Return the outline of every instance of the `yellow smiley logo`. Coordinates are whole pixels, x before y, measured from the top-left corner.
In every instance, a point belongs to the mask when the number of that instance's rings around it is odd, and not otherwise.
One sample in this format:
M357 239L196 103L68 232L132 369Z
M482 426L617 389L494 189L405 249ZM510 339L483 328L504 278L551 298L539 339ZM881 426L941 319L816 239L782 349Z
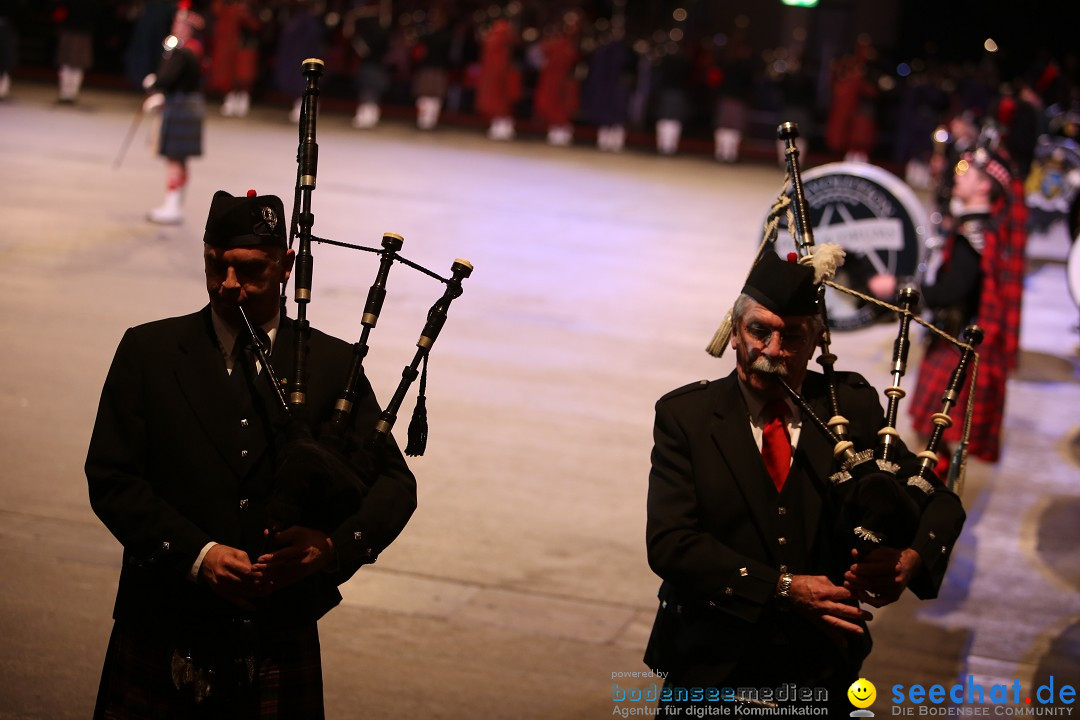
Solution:
M860 678L849 687L847 695L849 700L854 707L862 709L866 708L873 704L876 697L876 688L872 683L864 678Z

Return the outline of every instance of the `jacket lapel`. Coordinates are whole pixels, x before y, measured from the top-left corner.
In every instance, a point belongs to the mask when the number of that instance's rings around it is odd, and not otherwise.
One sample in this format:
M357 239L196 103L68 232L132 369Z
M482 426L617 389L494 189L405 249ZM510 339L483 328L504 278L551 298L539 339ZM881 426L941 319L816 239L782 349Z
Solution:
M735 483L744 497L761 537L763 546L771 547L766 538L771 536L769 530L773 518L775 499L770 493L771 483L760 454L755 451L756 446L750 426L748 410L738 386L737 378L734 372L722 381L723 385L714 414L711 432L713 440L729 470Z
M232 457L231 442L234 432L232 421L237 412L223 357L211 324L209 305L203 311L193 316L189 328L178 337L178 362L175 372L181 391L198 419L210 441L233 470L239 475L238 458Z

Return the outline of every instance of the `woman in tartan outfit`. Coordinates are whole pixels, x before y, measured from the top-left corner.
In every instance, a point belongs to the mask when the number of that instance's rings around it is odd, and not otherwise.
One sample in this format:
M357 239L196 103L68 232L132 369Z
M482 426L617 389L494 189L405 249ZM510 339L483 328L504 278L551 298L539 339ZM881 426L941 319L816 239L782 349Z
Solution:
M1007 374L1017 366L1027 215L1020 182L1010 170L1008 160L982 147L964 155L956 165L952 201L956 229L948 237L938 271L922 286L926 306L934 311L936 325L955 338L966 324L977 323L986 335L978 350L979 359L968 453L993 463L999 459ZM918 379L910 407L914 430L927 437L932 430L931 415L941 410L942 396L959 356L954 346L936 336L931 339L918 374ZM945 433L945 441L959 442L967 407L970 385L965 385L952 415L955 423Z

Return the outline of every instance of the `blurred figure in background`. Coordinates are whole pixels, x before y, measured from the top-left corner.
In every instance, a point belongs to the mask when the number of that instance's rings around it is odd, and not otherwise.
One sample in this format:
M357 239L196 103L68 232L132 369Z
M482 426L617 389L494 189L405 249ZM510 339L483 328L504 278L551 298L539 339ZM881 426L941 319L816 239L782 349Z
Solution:
M175 4L169 0L149 0L140 7L132 29L130 39L124 54L124 74L132 86L141 89L144 78L155 71L160 61L162 53L162 38L169 34L175 12Z
M415 99L417 112L416 123L420 130L433 130L437 126L443 103L447 93L449 76L452 64L451 57L452 36L449 30L445 13L440 6L431 10L428 16L430 24L421 34L413 50L413 58L416 70L412 90Z
M1002 143L1014 163L1019 179L1026 180L1035 156L1035 150L1038 138L1044 130L1043 115L1044 109L1042 100L1029 83L1021 79L1014 82L1015 91L1003 97L998 106L998 121L1002 130Z
M7 2L0 6L0 100L6 99L9 95L11 83L11 74L16 66L18 57L18 38L13 22L14 8L15 2Z
M227 117L243 117L248 114L250 106L250 95L257 73L257 34L260 24L249 6L248 0L215 0L212 9L214 19L210 47L210 63L208 89L225 95L220 114Z
M175 15L171 35L165 40L165 51L156 73L145 77L144 85L151 94L144 102L143 109L148 113L161 110L161 123L157 153L166 159L166 192L163 204L149 212L148 219L157 224L180 224L183 219L182 205L184 188L188 181L187 162L189 157L201 156L205 102L201 87L202 46L195 35L206 26L202 16L190 10L190 0L181 0Z
M277 47L275 74L274 78L277 88L291 98L293 102L289 115L290 122L299 122L303 94L307 83L301 71L302 62L309 58L321 56L326 29L323 17L325 10L325 2L318 0L298 9L284 23Z
M98 0L63 0L56 3L53 13L53 19L58 28L57 64L59 68L59 103L70 104L77 100L86 71L93 65L93 32L99 8Z
M688 119L692 109L689 97L689 85L691 74L691 64L680 44L670 40L660 48L653 69L653 81L651 89L655 102L657 151L663 155L673 155L677 152L684 122Z
M597 146L601 151L620 152L624 147L627 121L637 59L624 41L624 25L613 23L609 34L601 36L600 44L591 56L583 94L583 108L587 119L598 127Z
M933 188L933 178L930 163L934 148L936 126L947 113L949 97L941 88L941 78L936 68L932 67L924 72L912 72L902 83L900 104L898 109L894 160L905 168L904 180L915 189L929 190Z
M547 143L557 146L566 146L572 144L573 134L572 119L577 110L579 101L579 86L575 73L579 55L578 49L579 19L577 14L572 11L566 13L561 23L550 26L540 47L542 62L534 98L534 114L547 126Z
M830 149L843 155L844 159L851 162L866 162L875 140L876 131L875 114L876 86L869 80L867 64L874 51L866 37L860 37L854 52L834 61L831 86L832 96L826 131L826 140Z
M356 78L358 105L352 121L353 127L361 129L375 128L381 117L381 102L389 84L389 76L384 61L390 44L389 17L380 12L380 2L362 4L354 8L346 17L343 27L344 33L360 60Z
M480 72L476 94L476 108L489 122L488 137L494 140L511 140L515 136L513 108L521 94L521 78L519 69L515 66L513 54L518 41L517 31L509 18L501 17L494 20L488 29L482 34L481 47Z
M797 45L790 48L780 48L777 53L783 56L783 69L776 68L776 79L779 85L782 117L784 121L794 122L800 129L799 135L794 141L804 163L808 162L809 137L815 134L814 114L813 110L815 101L814 80L811 72L804 67L801 47ZM778 164L782 167L786 167L786 142L777 139Z
M747 128L753 89L753 51L741 33L736 33L724 49L721 61L714 69L714 76L709 83L716 82L717 94L714 111L714 149L716 160L730 164L738 160L740 143Z

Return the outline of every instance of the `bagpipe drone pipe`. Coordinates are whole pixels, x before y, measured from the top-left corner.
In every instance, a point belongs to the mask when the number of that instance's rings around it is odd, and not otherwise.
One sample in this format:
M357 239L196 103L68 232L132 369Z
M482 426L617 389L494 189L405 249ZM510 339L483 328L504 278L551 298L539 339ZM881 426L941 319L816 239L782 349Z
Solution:
M252 350L266 371L263 375L272 388L279 412L285 419L284 439L278 444L273 494L269 505L267 527L273 530L299 524L329 533L360 506L372 482L382 472L387 443L403 402L411 386L425 366L405 453L415 457L425 452L427 435L425 399L427 358L444 325L451 302L462 294L462 282L474 269L467 260L456 259L447 278L401 256L402 236L386 232L378 249L313 236L312 193L316 185L318 150L316 139L319 85L324 63L318 59L306 59L300 68L307 81L301 105L297 176L289 244L297 246L293 276L296 307L293 376L286 381L279 379L269 361L268 345L244 317ZM312 289L313 241L379 255L379 267L368 293L361 321L362 329L359 340L353 345L351 363L329 418L317 422L308 406L309 345L312 331L307 315ZM356 407L367 387L363 371L371 331L376 325L385 300L388 276L394 263L404 264L446 285L443 292L429 310L413 356L391 398L366 436L355 431ZM285 315L286 294L282 287L282 315Z

